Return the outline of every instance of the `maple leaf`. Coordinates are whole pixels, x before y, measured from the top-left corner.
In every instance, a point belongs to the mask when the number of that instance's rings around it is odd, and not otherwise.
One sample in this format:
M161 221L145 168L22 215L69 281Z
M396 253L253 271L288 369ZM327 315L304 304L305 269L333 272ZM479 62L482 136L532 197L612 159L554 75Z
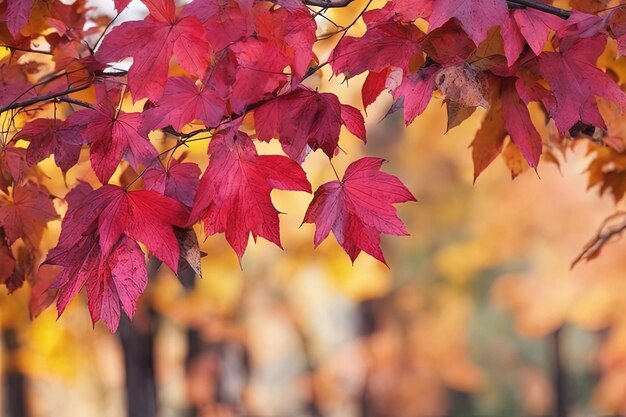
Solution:
M132 166L136 168L138 164L143 163L150 164L157 156L157 151L146 138L138 132L142 118L142 113L127 113L117 109L117 102L107 95L99 101L95 109L86 109L73 113L66 121L69 126L79 125L84 127L81 131L82 136L90 145L90 158L91 164L99 180L103 183L107 183L119 164L123 157L130 162ZM116 94L112 94L114 99Z
M5 238L4 234L0 229L0 284L4 284L13 272L16 264L15 259L12 253L9 245Z
M56 165L65 173L78 162L81 146L72 138L79 134L75 128L67 127L65 122L55 119L37 119L27 123L16 136L16 139L23 139L30 142L26 154L26 160L29 165L33 165L51 155L54 155Z
M380 72L392 66L407 70L411 61L423 61L422 54L419 44L424 35L415 25L395 22L389 22L376 25L368 29L362 37L358 38L347 36L336 46L328 60L335 75L342 73L348 78L355 76L367 70L375 72ZM419 62L413 64L419 67Z
M118 326L120 317L120 303L129 318L133 318L137 300L144 290L148 280L145 260L145 256L135 241L122 236L112 249L109 257L101 260L96 275L87 280L86 284L89 309L93 323L101 319L111 331L115 332Z
M487 94L488 86L484 73L477 68L464 62L460 64L443 68L438 71L436 77L435 81L440 91L445 94L447 98L456 102L463 106L474 107L481 106L487 108L488 106Z
M177 270L179 251L178 245L172 226L183 226L187 223L188 211L183 205L175 200L150 190L127 191L121 187L107 184L95 190L85 184L76 191L68 194L70 207L63 220L59 244L49 252L46 262L69 267L75 263L72 253L73 247L79 244L85 236L97 231L99 236L98 241L102 258L108 257L120 237L124 235L142 243L159 259L169 266L173 271Z
M143 179L146 189L153 190L178 201L189 207L193 206L193 201L199 183L200 169L197 164L189 162L180 163L173 157L167 169L160 163L157 163L147 169L144 174Z
M7 24L10 33L14 37L18 34L20 30L27 22L30 16L35 0L8 0L6 12L3 19Z
M57 297L58 290L52 287L58 276L61 271L61 268L49 265L43 265L37 270L34 282L31 283L31 289L29 299L29 310L31 319L37 317L49 306L54 302Z
M129 85L134 99L146 97L155 102L162 94L167 77L171 56L176 56L180 65L191 74L201 77L205 74L211 59L211 46L206 39L205 29L197 18L193 16L176 17L174 0L143 0L150 13L143 21L126 22L114 28L105 38L96 55L100 62L114 62L123 58L132 57L134 61L129 71Z
M24 178L28 167L26 160L26 149L10 146L8 146L0 150L0 190L8 194L9 187L14 184L20 184Z
M200 20L204 27L211 44L215 51L219 51L236 42L252 35L256 29L255 21L258 14L263 11L261 4L256 2L254 3L244 0L195 0L186 6L180 16L193 16Z
M390 67L378 72L372 71L369 72L363 84L361 92L363 107L366 108L375 101L385 88L387 79L390 74Z
M258 32L258 36L268 40L275 49L281 53L292 69L294 82L298 82L307 71L311 62L315 61L315 55L312 49L316 39L316 32L317 26L313 17L307 8L301 7L291 11L284 8L261 14L257 17L256 24Z
M562 48L560 52L544 52L538 57L539 71L548 83L555 97L556 105L549 109L551 117L555 120L558 129L561 134L566 134L569 129L579 121L583 123L605 128L605 124L598 110L595 96L600 96L615 102L626 109L626 97L616 83L604 72L595 66L596 61L604 49L606 42L606 38L603 34L590 38L582 38L570 43L567 49Z
M37 248L41 240L42 235L47 223L58 218L49 194L46 189L31 182L27 182L13 188L12 199L0 198L0 226L3 227L9 244L13 243L20 237L33 248Z
M289 93L281 96L264 104L255 110L255 124L258 137L266 142L275 137L279 138L284 151L290 157L300 163L304 160L309 150L321 149L330 158L334 156L338 143L340 130L342 123L354 134L365 141L365 130L363 117L357 109L340 103L337 97L331 93L321 93L305 88L299 88ZM294 124L293 120L298 120L298 124Z
M131 0L114 0L115 9L116 9L118 13L120 12L127 7Z
M214 127L219 123L226 113L226 107L222 98L218 96L213 89L197 85L192 79L185 77L169 77L163 95L157 102L155 106L143 112L143 119L141 129L144 134L152 130L170 125L179 132L185 124L198 119L202 121L209 127Z
M623 8L615 8L611 13L609 17L607 18L608 22L608 26L610 35L616 39L618 46L618 57L626 55L626 10Z
M533 124L528 110L526 105L520 97L516 89L516 82L514 78L509 78L502 81L501 93L502 107L502 114L506 129L517 147L524 158L532 168L536 168L540 158L542 150L542 141L540 136Z
M57 308L60 317L69 303L84 286L87 290L88 306L93 324L101 319L112 332L116 331L119 323L120 315L120 302L129 319L133 317L136 307L137 300L144 290L147 283L147 274L145 256L135 241L122 235L112 248L109 255L105 256L101 253L97 235L90 235L82 238L79 246L73 248L75 252L73 264L63 268L50 288L58 289Z
M304 217L303 223L316 223L314 242L316 247L333 231L334 236L353 262L362 250L386 264L380 245L380 234L385 233L405 237L408 233L392 204L416 200L409 190L395 176L379 171L384 160L380 158L366 157L349 164L341 181L331 181L319 187Z
M66 195L69 207L63 220L61 234L58 245L49 252L45 263L64 267L51 287L59 290L57 309L60 316L70 301L86 285L89 308L93 323L102 319L111 331L115 331L119 322L120 304L128 316L132 318L138 298L145 288L147 281L145 256L135 241L143 242L155 256L176 272L179 259L179 244L173 229L175 225L181 226L187 222L187 209L176 201L152 191L141 190L128 192L118 186L106 185L94 191L87 183L81 183Z
M268 97L288 81L288 73L284 72L289 63L281 53L268 41L250 38L232 45L230 49L235 57L237 64L235 68L230 99L232 110L236 113L242 112L249 104L258 102Z
M251 139L243 132L230 130L226 132L214 135L209 146L210 164L201 179L190 217L190 225L199 220L203 222L206 235L210 236L217 233L225 233L225 237L240 259L245 251L250 233L256 241L257 236L262 237L282 248L280 241L278 212L273 206L270 195L272 189L290 190L311 192L311 187L302 168L288 157L273 155L258 155Z
M394 100L403 100L404 110L404 121L407 126L420 114L425 110L432 96L433 91L436 87L435 80L437 76L439 68L438 66L428 66L408 75L404 77L399 87L394 90Z
M501 33L504 40L504 49L508 64L511 66L519 57L523 50L524 45L528 44L535 55L540 55L547 40L551 30L558 30L563 24L564 20L556 16L533 9L528 8L526 9L518 9L509 11L508 16L503 23Z
M492 27L502 25L508 12L507 4L505 0L475 0L471 1L461 0L438 0L433 3L432 10L429 21L429 32L430 32L442 26L452 18L456 19L467 34L474 42L477 45L486 39L488 30Z

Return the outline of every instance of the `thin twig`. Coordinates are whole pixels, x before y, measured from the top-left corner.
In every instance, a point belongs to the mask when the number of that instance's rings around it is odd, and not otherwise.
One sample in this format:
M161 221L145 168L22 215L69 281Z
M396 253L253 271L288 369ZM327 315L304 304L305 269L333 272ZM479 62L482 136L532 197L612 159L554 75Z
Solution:
M580 261L584 259L588 261L597 257L604 246L612 241L614 237L620 236L626 229L626 212L617 212L604 220L599 229L597 235L588 242L575 260L571 263L571 268L574 268ZM620 217L622 217L621 222L613 226L608 224Z
M53 55L53 53L49 51L43 51L25 48L23 48L7 45L2 44L0 47L6 48L9 49L13 51L18 51L22 52L33 53L49 55Z
M341 0L333 2L334 1L318 0L306 0L303 2L307 5L326 8L338 8L345 7L355 0Z
M547 4L532 0L508 0L507 3L520 5L554 15L566 20L570 17L571 11L563 9Z
M45 95L22 101L13 103L6 106L0 108L0 114L6 111L28 106L52 99L64 96L73 93L85 90L91 86L91 82L86 84L59 92L52 93Z

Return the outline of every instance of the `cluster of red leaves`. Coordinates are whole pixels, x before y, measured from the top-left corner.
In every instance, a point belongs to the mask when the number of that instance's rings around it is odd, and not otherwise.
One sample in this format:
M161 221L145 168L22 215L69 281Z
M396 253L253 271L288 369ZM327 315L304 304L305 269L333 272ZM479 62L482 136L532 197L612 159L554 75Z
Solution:
M49 194L38 182L37 163L52 155L63 174L79 163L81 150L88 147L90 164L101 185L95 188L81 181L64 197L68 204L58 244L46 256L44 263L58 268L49 290L57 292L58 313L85 286L93 321L102 319L112 331L119 325L120 307L131 317L147 282L145 256L138 242L176 272L182 259L199 273L199 252L192 225L202 222L206 236L223 233L239 258L244 254L251 233L281 246L278 213L271 200L272 189L312 192L312 188L301 165L310 153L319 149L331 159L338 153L341 126L365 142L365 122L360 110L340 102L334 94L311 89L302 82L328 63L334 74L349 77L368 72L361 94L365 108L387 89L395 100L391 111L403 108L406 125L424 111L436 89L445 96L450 129L469 117L478 106L490 109L472 145L476 177L500 154L536 168L542 153L542 139L531 119L528 105L535 101L555 123L561 136L579 125L607 128L595 98L603 97L625 108L626 97L615 81L595 64L610 37L617 41L619 55L626 49L626 21L621 8L597 15L575 10L568 19L530 8L508 8L516 3L503 0L391 0L382 8L362 13L367 29L362 37L340 36L327 61L321 63L312 48L317 40L316 15L299 0L195 0L177 10L174 0L142 0L149 12L143 20L126 22L109 30L101 18L86 26L86 0L67 5L57 0L6 0L0 7L0 39L13 53L0 62L0 111L4 118L0 158L0 280L13 290L33 274L40 255L38 248L46 223L58 217ZM343 178L319 186L303 220L316 225L314 244L319 245L331 232L353 262L362 250L385 263L380 246L381 234L408 235L393 204L416 200L398 178L380 171L383 159L367 157L351 163ZM189 140L202 133L210 137L206 170L173 154ZM120 165L139 171L145 189L134 190L109 183ZM177 146L160 153L148 135L155 130L178 137ZM254 140L279 140L285 155L258 155ZM51 55L54 70L44 74L26 57L40 53ZM127 113L121 109L123 100L144 101L144 111ZM97 100L89 103L72 98L72 93L91 88ZM115 70L115 62L129 57L133 60L128 72ZM192 122L205 124L201 130L181 133ZM128 6L130 0L113 0L118 13ZM28 261L19 257L20 247L32 254ZM22 112L31 119L25 124L16 122ZM417 21L427 21L428 32L421 31ZM254 127L242 120L252 114Z

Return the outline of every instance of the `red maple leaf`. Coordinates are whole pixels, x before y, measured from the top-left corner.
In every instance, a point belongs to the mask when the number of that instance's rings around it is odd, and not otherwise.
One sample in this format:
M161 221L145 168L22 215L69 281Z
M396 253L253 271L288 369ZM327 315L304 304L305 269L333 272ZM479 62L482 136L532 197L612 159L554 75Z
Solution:
M231 85L232 89L230 99L232 110L236 113L242 112L248 105L269 97L274 92L287 83L289 74L283 70L290 64L283 54L273 46L270 41L251 38L238 42L229 48L232 52L236 60L236 64L234 68L234 80Z
M120 12L127 7L131 0L114 0L115 9L119 12L118 13Z
M101 98L95 109L86 109L74 113L66 120L68 128L76 125L85 127L80 131L82 136L90 145L90 158L91 164L99 180L103 183L107 183L119 164L123 157L130 162L135 169L139 163L151 164L157 156L157 151L146 138L138 132L142 118L142 113L127 113L118 109L118 94L114 93Z
M187 223L188 211L182 204L170 198L149 190L128 191L115 185L106 185L95 190L83 184L78 191L72 192L67 197L70 207L63 220L59 243L48 255L47 263L68 266L76 265L72 249L89 235L97 231L101 257L107 258L122 235L125 235L144 244L155 256L169 266L173 271L177 270L179 251L177 239L173 231L173 226L183 226ZM79 255L79 259L85 257Z
M190 218L190 225L201 219L207 236L224 232L227 240L240 259L246 249L250 233L256 241L258 235L282 247L280 241L278 212L273 206L270 195L272 189L303 191L311 192L311 187L302 168L288 157L272 155L258 155L250 137L243 132L230 130L226 132L214 135L209 146L210 163L200 182Z
M109 257L100 260L98 267L86 283L89 309L93 323L101 319L111 331L115 332L118 326L120 317L120 303L129 318L133 317L138 299L145 289L148 280L146 267L145 256L136 242L122 235L112 249Z
M8 0L7 8L3 19L7 24L10 33L14 37L18 34L20 30L27 22L30 16L35 0Z
M341 181L331 181L319 187L305 215L303 223L316 223L314 242L316 247L324 240L332 230L335 237L353 262L362 250L386 264L380 245L380 233L402 236L409 235L392 204L416 200L409 190L395 176L379 171L384 160L380 158L365 157L349 165Z
M527 107L517 91L516 86L516 80L513 78L506 78L502 80L501 94L502 108L502 114L505 126L511 138L518 148L520 152L531 167L536 168L542 151L542 142L541 137L533 124Z
M563 24L564 20L551 14L528 8L524 9L511 10L508 16L503 23L501 32L504 40L504 49L508 64L511 66L519 57L522 52L525 45L528 44L535 55L539 55L543 50L545 44L551 31L556 30Z
M336 47L329 58L334 74L344 73L348 79L367 70L375 72L379 72L393 66L406 70L412 60L423 61L419 42L425 34L412 24L405 24L391 21L391 22L373 24L361 38L346 36ZM369 15L365 13L364 20Z
M170 125L179 132L184 125L197 119L203 121L207 127L214 127L219 123L226 113L226 107L222 98L212 89L197 85L192 79L185 77L169 77L163 95L156 103L156 106L143 112L142 133Z
M199 184L200 169L197 164L189 162L179 162L174 158L172 158L167 169L160 163L156 163L145 171L143 178L146 189L156 191L164 195L172 198L182 203L186 206L191 207Z
M394 90L394 100L403 100L404 110L404 119L407 126L420 114L425 110L432 96L434 89L436 88L435 79L440 68L441 67L433 65L420 69L413 73L406 75L399 87Z
M13 272L16 264L15 259L12 253L9 245L4 237L4 233L0 232L0 284L4 284Z
M15 184L21 183L28 168L26 161L26 149L12 146L7 146L0 150L0 190L8 194L9 187Z
M106 185L94 191L87 183L81 183L66 195L69 207L62 224L61 234L58 245L49 252L45 263L64 267L51 287L59 290L57 308L60 315L73 297L86 285L89 308L94 323L101 318L112 332L117 328L120 315L119 304L131 319L137 302L147 283L145 256L136 241L144 243L155 256L176 272L179 259L179 243L174 231L174 225L181 226L187 222L188 213L186 208L174 200L152 191L127 191L117 186Z
M78 293L85 286L87 290L88 306L93 323L102 319L111 332L115 332L118 326L120 317L120 302L129 319L133 317L136 307L136 302L144 290L147 283L147 274L145 256L135 241L125 236L121 236L115 243L108 255L103 255L99 246L97 233L83 237L73 249L71 265L65 266L52 285L51 289L58 289L57 308L60 317L67 305ZM45 262L51 262L50 256Z
M557 103L549 109L551 115L555 122L560 133L565 134L575 124L579 121L583 123L605 128L605 124L598 110L595 96L601 96L619 104L622 108L626 108L626 96L616 83L604 72L596 67L595 63L605 47L606 39L605 35L598 35L591 38L582 38L561 46L560 52L544 52L538 57L539 71L548 83Z
M281 54L292 69L294 80L299 82L310 66L311 62L315 60L315 55L312 49L316 39L316 32L317 26L313 17L307 8L301 7L292 11L282 8L266 13L262 13L257 17L256 24L259 36L269 41L273 47Z
M27 149L26 158L27 164L33 165L51 155L54 155L56 165L60 167L64 173L77 163L80 155L81 146L75 139L79 134L76 128L67 128L65 122L57 119L36 119L26 124L16 136L16 139L23 139L29 141L30 143Z
M258 14L265 11L261 3L257 2L253 3L245 0L195 0L185 7L180 16L193 16L201 21L207 33L207 37L215 51L219 51L240 40L252 35L256 30L255 20Z
M336 96L331 93L321 93L305 88L299 88L289 93L281 96L262 105L254 112L256 129L259 139L267 141L275 137L279 139L286 154L298 162L302 162L310 150L322 149L330 159L334 155L338 144L340 130L342 123L354 134L365 141L365 130L363 117L358 110L350 106L341 104ZM292 123L296 119L298 123Z
M504 21L508 11L506 0L438 0L433 3L431 15L429 21L429 32L442 26L451 19L455 18L467 34L474 42L477 45L486 39L488 30L492 27L501 25Z
M123 23L112 30L105 38L96 55L101 62L112 62L129 57L135 59L129 71L129 85L135 99L146 97L155 101L162 95L167 76L170 59L174 55L182 67L190 73L199 77L203 76L209 65L212 49L206 38L205 30L199 20L193 16L176 17L174 0L142 0L147 7L150 13L144 20Z
M49 221L57 219L58 215L55 210L49 194L46 189L31 182L27 182L13 188L12 198L10 199L0 197L0 226L3 227L9 244L13 243L20 237L33 248L37 248L40 242L44 229Z

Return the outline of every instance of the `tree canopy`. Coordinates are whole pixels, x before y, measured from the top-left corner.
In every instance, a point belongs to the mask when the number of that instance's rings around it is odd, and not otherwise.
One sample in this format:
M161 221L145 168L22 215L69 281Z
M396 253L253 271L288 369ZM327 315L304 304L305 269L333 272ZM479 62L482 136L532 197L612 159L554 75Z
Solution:
M239 259L243 258L250 236L263 238L281 247L279 213L271 200L272 189L314 193L302 222L315 224L313 243L316 247L331 234L353 262L362 251L384 263L380 235L409 235L394 205L417 200L399 178L384 171L382 158L370 156L352 161L343 174L336 171L332 161L343 150L339 135L345 127L344 140L367 141L364 111L385 92L393 98L388 114L401 112L406 126L415 120L434 97L444 100L448 116L448 130L459 126L479 108L487 109L482 125L471 144L475 180L501 154L514 177L543 163L560 163L558 156L581 139L590 142L589 184L621 201L626 191L625 143L618 122L626 107L626 96L621 88L625 70L616 64L626 51L626 9L619 6L603 10L595 1L571 1L571 8L557 8L549 2L525 0L391 0L384 3L312 0L196 0L177 6L174 0L142 0L148 11L143 19L122 22L98 14L83 0L6 0L1 6L0 41L3 50L0 62L0 279L12 292L26 281L42 280L35 305L56 300L59 315L82 288L86 289L92 321L101 320L115 332L122 310L131 318L147 282L146 251L176 272L189 267L200 275L200 251L194 225L201 224L205 237L222 233ZM364 73L360 109L341 102L333 91L319 91L310 80L326 71L347 81ZM337 180L311 185L302 164L313 151L325 154ZM626 223L603 227L578 259L593 259L611 238L626 229ZM64 176L71 170L81 170L80 180L69 184L66 196L52 195L40 181L46 175ZM46 253L39 247L46 224L63 217L58 244ZM341 27L325 15L328 8L354 8L354 21ZM206 142L206 165L185 161L187 145ZM259 143L278 141L284 154L259 153ZM44 171L39 165L51 156L59 171ZM37 273L40 265L56 266L49 277ZM118 16L131 0L113 0Z

